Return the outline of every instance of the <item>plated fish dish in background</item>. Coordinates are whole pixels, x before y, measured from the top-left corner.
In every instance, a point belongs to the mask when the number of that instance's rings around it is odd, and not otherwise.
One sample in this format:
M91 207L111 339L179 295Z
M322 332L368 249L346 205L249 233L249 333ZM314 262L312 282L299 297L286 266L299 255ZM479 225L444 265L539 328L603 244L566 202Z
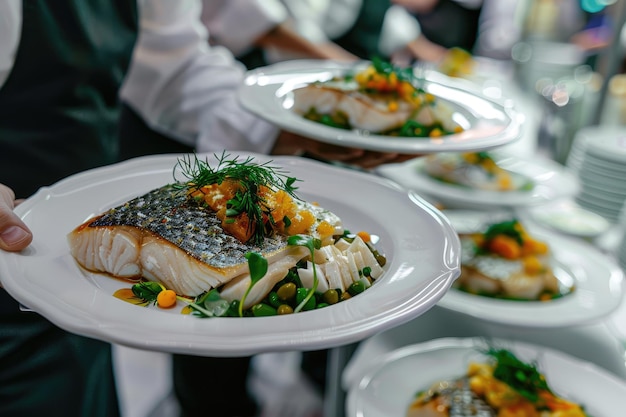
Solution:
M462 271L460 277L453 285L457 289L473 294L504 299L528 301L547 301L561 297L574 291L574 285L569 286L561 283L554 273L552 266L552 254L548 243L535 237L516 219L512 219L490 224L483 231L472 233L460 233L462 251L461 258Z
M510 191L528 191L532 189L534 184L530 178L515 172L506 169L499 165L497 158L490 152L485 151L481 152L474 152L454 153L450 152L433 154L424 157L424 163L422 167L425 173L434 179L450 184L466 187L478 190L505 192Z
M339 216L313 203L301 200L296 193L298 181L270 163L257 164L250 157L243 160L223 154L215 167L195 158L181 159L178 163L185 178L158 188L92 218L75 228L68 236L72 256L85 270L103 273L136 283L129 289L122 289L115 296L140 305L156 304L167 309L182 301L183 311L204 317L225 316L263 316L292 313L327 306L361 293L383 274L384 256L377 252L371 235L366 232L352 234L344 228Z
M456 379L438 381L427 389L418 392L407 409L406 417L469 417L473 416L490 417L589 417L583 406L567 399L552 390L545 376L537 368L536 364L523 362L510 350L499 348L491 348L484 353L491 359L484 362L473 361L468 364L466 374Z
M433 138L460 133L464 130L463 126L453 120L453 109L441 99L421 88L412 68L400 69L386 62L374 59L365 69L361 69L327 80L314 82L293 90L294 100L293 110L304 118L336 128L351 130L355 129L375 134L400 137L428 137Z

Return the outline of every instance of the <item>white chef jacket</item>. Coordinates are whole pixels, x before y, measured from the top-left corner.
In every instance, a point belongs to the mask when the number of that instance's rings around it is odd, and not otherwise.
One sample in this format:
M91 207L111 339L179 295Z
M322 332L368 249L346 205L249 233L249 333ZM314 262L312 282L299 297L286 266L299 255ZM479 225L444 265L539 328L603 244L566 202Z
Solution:
M325 43L341 36L349 30L357 19L363 0L205 0L202 21L208 29L214 42L226 47L236 56L240 56L252 49L256 39L278 24L284 22L288 23L294 31L313 43ZM391 6L386 14L381 33L379 48L388 57L420 35L419 22L401 6ZM286 52L269 46L266 50L266 60L271 63L291 59L306 58L292 51Z
M238 102L235 93L242 82L245 69L226 48L209 46L207 32L200 20L202 5L199 0L138 0L140 33L134 50L129 71L120 92L121 99L142 116L149 126L195 148L197 152L220 152L224 150L241 150L269 154L278 133L278 128L244 110ZM11 70L19 43L21 24L21 0L1 0L0 5L0 87L4 82ZM229 0L204 0L210 3Z

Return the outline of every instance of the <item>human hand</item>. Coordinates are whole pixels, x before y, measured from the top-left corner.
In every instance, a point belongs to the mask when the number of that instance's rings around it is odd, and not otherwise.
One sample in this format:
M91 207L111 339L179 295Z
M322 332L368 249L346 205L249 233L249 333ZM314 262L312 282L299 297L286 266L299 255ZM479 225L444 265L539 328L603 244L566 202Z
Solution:
M0 183L0 249L8 251L19 251L27 247L32 242L32 233L28 228L13 211L14 207L21 201L15 199L14 191Z
M282 130L275 144L271 154L276 155L307 155L319 160L331 162L337 162L365 169L372 169L382 164L402 162L420 155L408 155L396 153L369 151L363 149L340 146L329 144Z

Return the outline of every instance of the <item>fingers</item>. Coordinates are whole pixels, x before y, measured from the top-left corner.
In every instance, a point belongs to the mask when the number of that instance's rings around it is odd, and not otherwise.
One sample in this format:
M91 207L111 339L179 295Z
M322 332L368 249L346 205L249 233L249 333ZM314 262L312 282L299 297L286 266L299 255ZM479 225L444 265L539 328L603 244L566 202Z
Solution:
M28 228L13 211L15 204L15 197L13 191L0 183L0 249L10 251L18 251L27 247L32 242L32 233Z
M366 169L371 169L383 164L399 162L414 158L419 155L405 155L396 153L392 153L369 151L363 149L339 146L322 142L295 134L283 131L278 138L272 151L272 154L279 155L305 155L323 161L338 162Z

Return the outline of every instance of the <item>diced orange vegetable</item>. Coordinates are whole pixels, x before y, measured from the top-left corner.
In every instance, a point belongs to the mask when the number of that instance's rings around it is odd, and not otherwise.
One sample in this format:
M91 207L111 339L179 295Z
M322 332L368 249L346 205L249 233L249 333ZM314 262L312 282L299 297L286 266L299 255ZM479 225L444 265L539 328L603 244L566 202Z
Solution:
M525 272L531 275L537 274L542 271L543 271L544 267L543 265L537 257L530 255L532 256L528 256L524 257L523 261Z
M430 132L429 136L432 137L439 137L443 135L443 133L439 128L435 128Z
M317 231L319 234L321 239L324 240L324 238L332 236L334 234L335 230L334 226L325 221L322 221L317 227Z
M371 235L367 232L365 231L361 231L356 234L366 243L371 241Z
M524 238L523 251L524 254L532 254L539 255L548 253L548 245L544 242L536 240L529 237L525 239Z
M521 257L522 252L520 247L515 239L509 236L505 235L498 235L491 239L488 243L488 249L493 252L505 258L510 259L517 259Z
M293 235L305 233L313 224L315 220L315 216L311 212L307 210L300 210L297 215L290 219L292 224L287 228L288 235Z
M252 236L255 230L254 224L250 228L250 222L246 213L243 213L235 217L231 217L227 218L225 215L225 207L217 213L218 218L222 218L222 227L225 232L230 234L242 242L247 242Z
M173 307L176 303L176 293L172 290L166 289L158 293L157 298L157 305L162 308L169 308Z

